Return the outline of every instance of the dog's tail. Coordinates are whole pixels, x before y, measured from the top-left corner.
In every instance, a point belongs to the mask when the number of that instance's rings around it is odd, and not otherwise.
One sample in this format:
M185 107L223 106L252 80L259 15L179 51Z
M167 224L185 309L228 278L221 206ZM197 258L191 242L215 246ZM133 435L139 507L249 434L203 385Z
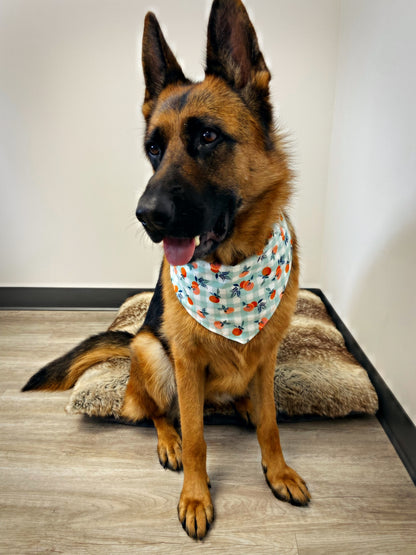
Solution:
M107 360L114 357L130 357L129 345L134 335L123 331L108 331L91 337L82 342L76 347L66 354L48 364L33 375L22 389L22 391L37 390L63 390L70 389L84 372L94 364Z

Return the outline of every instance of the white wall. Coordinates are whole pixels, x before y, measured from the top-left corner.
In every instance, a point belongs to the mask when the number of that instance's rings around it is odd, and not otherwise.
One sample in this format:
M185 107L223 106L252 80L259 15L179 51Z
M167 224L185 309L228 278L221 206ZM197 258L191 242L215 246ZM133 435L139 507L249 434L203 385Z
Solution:
M210 2L183 0L154 0L150 6L147 0L73 0L62 2L54 0L1 0L0 6L0 182L2 201L0 207L0 285L100 286L143 287L154 285L161 257L160 249L145 238L134 217L137 199L151 172L142 154L141 139L143 128L140 107L143 94L143 83L139 61L143 18L149 8L155 9L167 31L169 41L192 78L201 78ZM335 78L338 11L338 0L299 0L287 1L247 0L247 5L260 32L261 41L274 75L273 91L281 116L283 127L291 131L295 164L298 171L298 192L293 211L303 249L303 284L318 285L323 219L319 214L324 205Z
M342 0L338 68L329 175L321 283L323 289L411 418L416 422L416 361L413 348L416 340L416 299L415 284L416 256L416 67L416 3L411 0Z

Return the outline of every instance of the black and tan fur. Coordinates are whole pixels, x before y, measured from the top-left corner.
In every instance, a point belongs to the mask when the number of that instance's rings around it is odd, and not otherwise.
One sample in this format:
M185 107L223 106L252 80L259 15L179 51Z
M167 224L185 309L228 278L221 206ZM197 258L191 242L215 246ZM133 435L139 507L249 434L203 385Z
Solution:
M149 12L145 20L142 57L146 88L143 112L146 122L145 149L155 171L138 204L137 215L153 241L158 242L167 237L202 237L193 257L229 265L237 264L262 249L274 224L289 202L291 174L281 140L274 128L269 95L270 74L260 51L254 29L240 0L214 0L209 21L205 80L194 84L186 78L165 40L155 16ZM203 403L231 395L240 411L248 412L256 426L266 480L275 496L296 505L306 505L311 497L304 481L285 462L280 445L273 393L273 379L278 345L285 335L296 303L299 269L295 234L291 228L293 240L293 265L288 285L278 308L263 330L244 346L208 331L191 318L178 301L171 284L168 261L164 258L159 279L144 325L135 336L120 332L107 332L91 338L60 359L53 362L33 376L24 389L63 389L71 387L82 373L95 362L130 352L131 372L122 412L123 416L133 421L149 418L153 420L158 434L158 452L161 464L175 470L184 469L184 481L178 507L179 519L190 537L204 538L214 517L206 465L206 447L203 431ZM173 424L179 407L182 438Z

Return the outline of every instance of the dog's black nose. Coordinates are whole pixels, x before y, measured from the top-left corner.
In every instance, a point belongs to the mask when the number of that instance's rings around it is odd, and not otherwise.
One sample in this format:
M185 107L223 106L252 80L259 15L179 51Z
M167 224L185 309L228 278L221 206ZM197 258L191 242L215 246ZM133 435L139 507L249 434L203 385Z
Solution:
M136 217L142 224L153 240L161 240L168 229L171 222L173 221L175 213L175 208L173 202L167 197L162 195L158 197L153 196L143 195L138 204L136 211Z

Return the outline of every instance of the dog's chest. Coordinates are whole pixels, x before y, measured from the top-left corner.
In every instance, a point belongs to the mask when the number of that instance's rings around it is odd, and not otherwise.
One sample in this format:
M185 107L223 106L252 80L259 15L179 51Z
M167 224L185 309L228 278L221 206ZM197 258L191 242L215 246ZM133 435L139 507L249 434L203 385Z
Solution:
M234 349L226 349L221 352L213 353L206 368L205 397L209 400L218 400L218 397L227 396L236 397L245 395L249 385L257 369L257 365L248 357Z

